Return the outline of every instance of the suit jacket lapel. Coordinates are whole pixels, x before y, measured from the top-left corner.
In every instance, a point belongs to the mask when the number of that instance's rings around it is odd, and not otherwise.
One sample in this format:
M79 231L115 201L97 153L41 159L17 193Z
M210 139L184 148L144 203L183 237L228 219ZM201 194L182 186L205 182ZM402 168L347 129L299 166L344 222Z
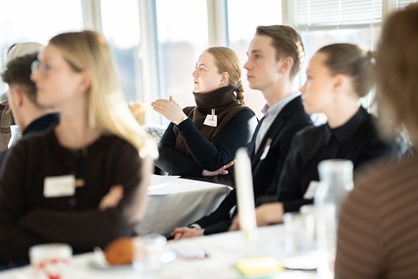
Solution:
M256 133L254 133L253 140L251 147L251 151L250 156L251 154L252 169L254 170L255 166L259 163L261 155L263 154L265 146L267 142L268 138L273 139L273 145L277 141L276 136L281 130L283 126L286 122L288 117L292 114L293 111L297 110L300 105L301 107L301 97L299 96L289 102L278 114L265 135L256 154L252 154L255 152L255 141ZM261 125L261 120L257 128L257 132Z
M259 122L257 125L252 137L252 139L249 145L249 149L248 151L250 158L253 158L255 150L256 142L257 135L261 126L262 122L264 121L265 117L263 117Z
M260 158L263 153L266 146L267 141L269 138L274 139L276 135L281 129L285 122L285 120L282 114L282 112L281 111L269 128L267 132L263 138L260 144L260 146L256 153L252 159L252 167L254 168L255 165L259 163ZM255 143L254 145L253 149L254 147L255 149Z

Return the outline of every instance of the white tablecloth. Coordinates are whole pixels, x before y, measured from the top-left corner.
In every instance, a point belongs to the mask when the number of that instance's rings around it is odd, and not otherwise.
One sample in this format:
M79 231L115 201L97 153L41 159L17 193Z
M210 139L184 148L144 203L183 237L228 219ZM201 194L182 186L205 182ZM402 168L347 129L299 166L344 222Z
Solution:
M152 233L157 233L165 235L171 232L173 228L180 226L185 226L212 212L226 196L230 192L232 188L224 185L180 178L175 176L163 176L153 175L151 181L148 192L148 204L144 219L140 223L137 227L138 233L142 235Z
M252 249L247 249L242 232L232 232L186 240L168 242L168 249L172 250L187 249L197 249L205 251L209 255L206 259L188 260L178 258L171 263L165 265L159 274L155 279L235 279L242 278L234 265L236 261L244 257L251 256L271 256L276 257L279 261L284 262L288 256L284 248L284 229L282 225L260 228L257 233L257 238L254 245L255 248L251 254L246 253ZM91 263L95 260L93 253L75 256L72 262L72 275L71 279L95 279L108 278L127 279L142 278L133 269L128 267L122 268L110 268L106 270L102 270L92 267ZM318 279L316 272L290 271L279 271L274 278L281 279ZM30 267L25 267L2 272L0 272L0 279L31 279L32 271Z

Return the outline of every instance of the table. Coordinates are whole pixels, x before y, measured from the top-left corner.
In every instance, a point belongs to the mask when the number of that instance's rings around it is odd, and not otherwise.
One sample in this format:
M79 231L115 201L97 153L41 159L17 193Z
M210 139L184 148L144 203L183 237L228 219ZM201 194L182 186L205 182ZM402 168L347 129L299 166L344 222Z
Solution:
M246 250L244 243L244 235L240 232L229 232L215 235L177 241L170 241L167 247L174 250L182 249L190 247L194 249L201 249L207 252L209 256L208 258L196 260L188 260L177 258L175 261L164 266L156 279L193 279L197 278L202 279L237 279L241 278L234 266L236 261L246 256ZM92 268L90 263L94 260L93 252L73 257L72 266L72 278L81 279L98 279L105 278L132 279L141 277L131 268L117 268L105 270L100 270ZM282 224L258 229L253 256L274 256L283 262L288 256L284 248L284 229ZM290 271L286 270L277 273L274 279L318 279L316 272L300 271ZM31 271L30 267L24 267L2 272L0 272L0 279L27 279L31 278Z
M167 235L171 232L173 228L187 225L214 211L226 196L233 189L225 185L181 178L177 176L166 176L152 175L150 185L148 191L148 203L144 218L137 227L137 231L141 235L152 233L157 233Z

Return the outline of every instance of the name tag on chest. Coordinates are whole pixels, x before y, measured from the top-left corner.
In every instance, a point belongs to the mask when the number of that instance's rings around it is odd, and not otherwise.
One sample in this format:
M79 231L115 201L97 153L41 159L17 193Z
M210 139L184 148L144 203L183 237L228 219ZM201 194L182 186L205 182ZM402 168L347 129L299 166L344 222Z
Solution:
M211 114L208 114L205 119L204 124L205 125L213 127L217 127L217 115L215 113L215 109L212 109L211 112Z
M208 114L205 119L204 124L205 125L213 127L217 127L217 115L210 115Z
M44 192L43 190L44 197L49 198L58 197L73 196L75 193L75 182L76 180L74 175L64 175L62 176L46 177L44 180Z

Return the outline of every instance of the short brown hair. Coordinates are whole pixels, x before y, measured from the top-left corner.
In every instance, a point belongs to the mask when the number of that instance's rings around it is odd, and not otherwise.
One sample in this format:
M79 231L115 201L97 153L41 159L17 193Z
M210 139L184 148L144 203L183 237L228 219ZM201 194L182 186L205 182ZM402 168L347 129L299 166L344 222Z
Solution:
M276 61L284 57L289 56L293 59L293 64L290 73L291 78L294 78L299 72L304 61L305 53L303 44L300 36L292 27L284 25L272 25L268 26L258 26L256 30L256 35L263 35L272 38L272 45L276 51Z
M333 44L325 46L318 50L318 52L326 54L325 66L329 69L332 75L341 74L351 77L355 92L357 93L359 97L363 97L367 95L370 90L374 85L376 80L375 75L375 61L374 54L370 51L365 51L358 46L353 44L343 43Z
M397 127L401 126L405 127L408 133L413 139L418 140L418 57L417 53L418 45L418 3L407 6L404 10L396 11L388 17L382 28L380 40L378 44L377 55L377 96L379 115L391 120ZM384 129L384 131L393 133L393 129L388 130ZM386 122L382 127L386 128L389 126Z
M37 104L36 99L36 87L33 81L30 79L32 62L37 59L37 53L34 53L16 58L7 63L6 69L1 76L3 81L9 85L9 86L14 85L18 85L24 87L24 92L31 102L36 105Z

